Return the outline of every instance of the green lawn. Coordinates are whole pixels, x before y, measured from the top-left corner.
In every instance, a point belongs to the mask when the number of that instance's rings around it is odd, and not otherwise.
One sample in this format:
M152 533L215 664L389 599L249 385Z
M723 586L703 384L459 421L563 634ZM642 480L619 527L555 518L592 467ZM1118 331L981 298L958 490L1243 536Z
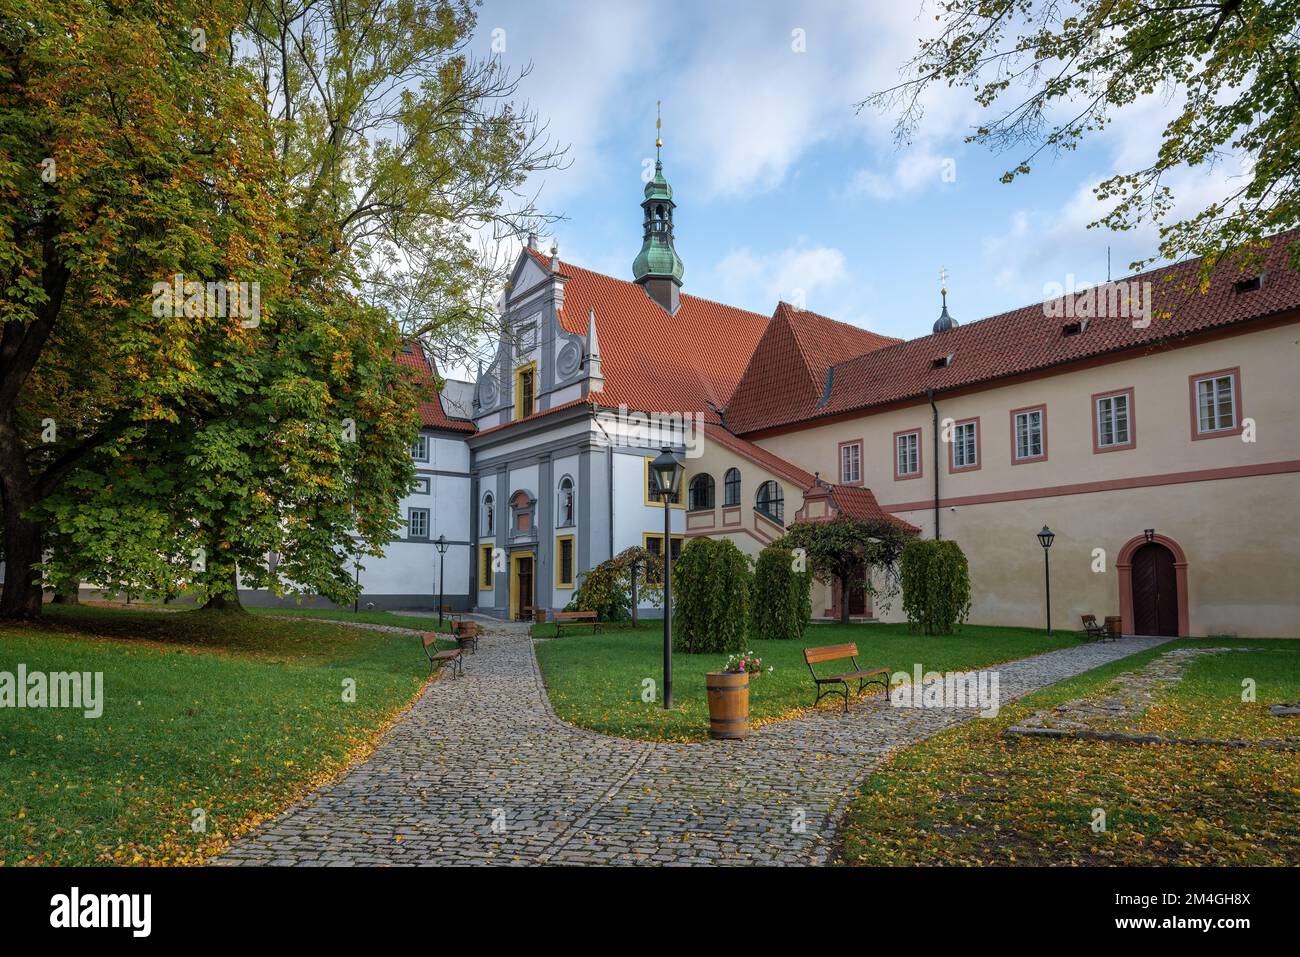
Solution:
M0 864L188 863L217 851L235 834L279 811L369 748L386 723L415 696L428 675L427 663L415 637L258 615L227 616L208 612L143 612L47 606L47 619L35 625L0 626L0 671L87 671L103 673L103 716L88 720L79 709L6 709L0 728ZM206 811L207 833L191 831L193 808ZM344 702L345 681L355 681L355 703Z
M443 624L439 626L437 616L407 615L385 611L368 610L354 613L350 610L289 607L276 607L274 608L253 608L247 609L255 614L288 617L318 618L344 622L355 622L369 624L388 625L427 631L451 632L451 614L445 615Z
M708 724L705 673L722 668L726 655L674 655L674 709L666 712L660 702L642 702L643 680L652 678L658 686L662 673L662 622L650 622L638 628L609 629L598 634L566 628L562 639L537 642L537 654L551 701L561 718L592 730L625 737L660 740L701 740L707 738ZM815 691L801 651L805 646L857 642L861 666L911 672L916 662L929 672L971 669L1079 643L1073 634L1049 636L1038 630L965 626L958 635L929 637L911 634L904 624L813 624L802 642L772 640L753 642L751 649L776 671L751 680L750 699L751 723L760 724L795 716L811 705ZM534 626L535 637L553 637L554 624ZM842 707L842 698L822 699L821 708Z
M1136 668L1177 645L1171 644L1136 655L1040 691L1007 708L994 719L972 721L895 755L867 781L846 817L842 832L844 861L853 864L1081 865L1300 865L1300 833L1295 824L1300 801L1300 756L1295 751L1061 740L1031 740L1003 736L1002 730L1031 712L1081 697L1101 694L1118 673ZM1300 640L1203 639L1182 644L1250 647L1256 651L1202 657L1189 669L1182 683L1165 691L1135 731L1237 739L1300 735L1300 720L1272 718L1267 704L1300 699ZM1257 702L1240 701L1244 676L1257 682ZM1096 807L1106 813L1106 832L1094 833L1090 823Z

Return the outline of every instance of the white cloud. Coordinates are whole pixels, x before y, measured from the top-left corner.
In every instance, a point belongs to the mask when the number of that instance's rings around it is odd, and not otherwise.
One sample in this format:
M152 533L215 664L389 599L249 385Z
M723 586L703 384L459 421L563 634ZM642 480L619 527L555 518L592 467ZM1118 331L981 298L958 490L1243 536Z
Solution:
M846 283L849 277L844 254L839 249L825 246L793 246L773 253L756 253L748 247L733 249L713 268L713 278L722 290L724 300L760 312L772 312L778 300L800 303L816 311L818 295Z

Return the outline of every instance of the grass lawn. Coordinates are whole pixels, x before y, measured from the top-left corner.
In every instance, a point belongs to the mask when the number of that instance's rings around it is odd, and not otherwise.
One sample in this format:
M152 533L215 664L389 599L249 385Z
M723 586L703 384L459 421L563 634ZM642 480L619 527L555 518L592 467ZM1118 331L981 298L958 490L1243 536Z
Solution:
M1241 739L1300 735L1300 722L1271 717L1267 704L1300 699L1300 640L1203 639L1165 645L1036 692L990 719L974 720L893 756L867 781L843 822L843 859L849 864L1200 865L1300 865L1300 833L1295 824L1300 802L1300 756L1295 751L1059 740L1031 740L1003 737L1002 730L1032 711L1103 692L1111 679L1180 644L1248 647L1256 650L1199 658L1178 685L1166 690L1134 730L1175 735ZM1257 702L1243 704L1241 680L1249 676L1257 683ZM1106 813L1106 832L1094 833L1090 823L1096 807Z
M385 611L370 610L354 613L349 609L330 609L287 607L269 608L248 608L253 614L300 618L318 618L344 622L386 625L415 629L427 632L432 631L451 633L451 614L444 615L443 625L439 626L437 616L407 615Z
M649 678L659 684L662 676L662 622L649 622L638 628L608 629L599 634L567 628L559 640L537 642L537 654L552 703L561 718L591 730L630 738L690 741L708 738L708 717L704 675L725 665L726 655L674 655L674 710L665 712L659 699L654 703L642 702L643 680ZM751 649L776 671L751 680L750 695L751 724L759 725L796 716L810 707L815 691L801 651L805 647L856 641L861 665L910 672L918 661L925 670L949 671L980 667L1079 643L1072 634L1049 636L1038 630L968 626L953 636L922 636L910 633L905 624L812 624L802 642L773 640L752 642ZM554 624L533 626L535 637L553 637ZM842 707L842 698L822 699L821 708Z
M207 612L128 612L81 606L46 606L46 620L32 625L0 625L0 671L86 671L103 673L104 713L94 720L73 709L6 709L0 728L0 864L136 864L196 862L221 849L234 835L278 812L369 749L379 733L424 685L428 665L414 636L253 615L228 616ZM206 834L191 830L192 810L206 812ZM355 681L355 702L343 701L346 680Z

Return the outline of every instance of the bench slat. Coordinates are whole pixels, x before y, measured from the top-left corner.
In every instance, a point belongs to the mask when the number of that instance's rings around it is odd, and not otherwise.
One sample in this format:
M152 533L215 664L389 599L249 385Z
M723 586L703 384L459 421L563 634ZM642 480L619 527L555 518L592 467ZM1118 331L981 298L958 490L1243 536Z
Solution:
M804 655L806 663L811 664L824 661L843 659L857 656L858 652L856 643L845 643L836 645L824 646L804 649Z
M555 613L554 617L556 621L595 620L598 618L598 612L594 611L579 611L569 612L561 611Z

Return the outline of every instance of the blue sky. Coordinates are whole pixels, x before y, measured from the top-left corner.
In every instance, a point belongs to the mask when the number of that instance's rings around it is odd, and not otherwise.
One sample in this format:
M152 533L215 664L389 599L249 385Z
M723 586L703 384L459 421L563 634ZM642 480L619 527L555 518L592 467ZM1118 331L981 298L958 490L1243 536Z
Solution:
M950 311L960 321L970 321L1043 299L1045 283L1105 281L1108 245L1116 278L1126 274L1129 261L1154 253L1157 231L1150 227L1117 235L1085 227L1103 212L1090 189L1108 175L1148 162L1175 104L1156 96L1125 111L1105 133L1078 150L1041 163L1031 175L1004 186L998 176L1019 158L962 142L982 114L967 91L941 90L927 101L925 118L910 147L895 147L892 115L853 111L855 102L895 81L923 31L933 27L933 0L762 2L603 2L487 0L480 10L474 52L491 56L494 35L507 66L533 65L520 91L570 151L571 166L537 181L542 206L567 217L553 228L563 259L626 279L640 243L641 171L653 152L655 99L663 100L664 169L675 193L677 247L686 265L684 291L770 314L778 299L804 296L806 308L883 333L908 338L927 333L939 310L938 269L947 267ZM1168 179L1183 209L1198 208L1221 187L1225 172L1188 171ZM796 31L802 31L805 52L796 52Z

